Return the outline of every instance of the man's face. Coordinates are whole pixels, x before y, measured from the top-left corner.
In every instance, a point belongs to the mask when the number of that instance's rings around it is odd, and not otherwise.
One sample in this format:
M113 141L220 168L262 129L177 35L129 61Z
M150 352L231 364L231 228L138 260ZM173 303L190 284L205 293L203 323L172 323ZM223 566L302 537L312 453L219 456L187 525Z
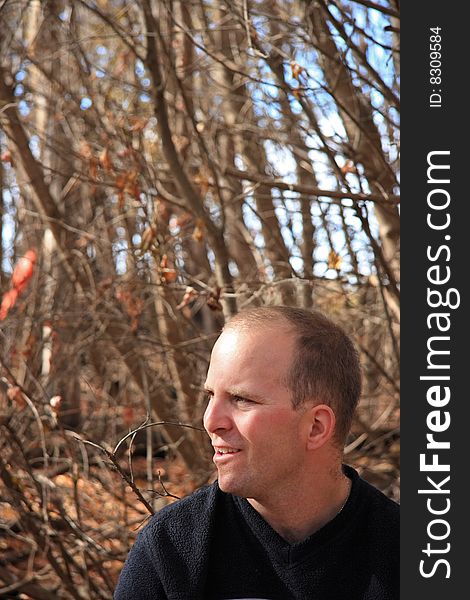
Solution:
M293 488L301 475L306 449L306 441L309 427L304 410L296 410L292 407L291 394L282 382L291 364L294 346L294 335L281 325L277 328L266 328L249 331L236 329L223 332L213 348L206 384L209 401L204 417L204 425L215 449L214 460L218 470L219 487L224 491L261 502L273 492Z

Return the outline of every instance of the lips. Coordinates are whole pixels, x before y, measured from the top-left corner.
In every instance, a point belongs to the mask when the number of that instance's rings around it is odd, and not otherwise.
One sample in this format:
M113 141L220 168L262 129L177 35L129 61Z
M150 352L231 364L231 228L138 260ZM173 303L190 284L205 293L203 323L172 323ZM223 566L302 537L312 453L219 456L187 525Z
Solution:
M215 453L213 458L214 462L225 461L233 459L233 458L242 451L239 449L227 446L214 446Z

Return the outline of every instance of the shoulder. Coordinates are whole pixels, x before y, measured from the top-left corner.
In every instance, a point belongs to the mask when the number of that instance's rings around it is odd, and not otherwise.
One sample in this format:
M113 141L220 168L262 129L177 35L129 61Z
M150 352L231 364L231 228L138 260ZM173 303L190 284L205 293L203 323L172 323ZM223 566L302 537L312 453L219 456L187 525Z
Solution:
M395 586L398 579L400 548L400 506L371 484L358 476L358 503L359 507L357 525L362 533L362 539L367 549L367 555L374 566L375 575L383 582L389 581L388 586Z
M202 487L188 496L178 500L160 509L152 518L155 523L160 522L166 522L172 520L177 516L178 519L182 517L187 518L194 516L200 516L201 511L205 512L212 509L217 496L220 492L216 481L213 484Z
M129 554L120 577L114 600L164 598L191 598L199 597L196 592L202 584L202 575L205 571L209 547L215 502L219 492L217 483L203 488L183 499L179 500L157 512L140 532ZM198 574L189 580L188 573Z
M359 475L352 467L345 466L345 472L353 481L351 497L353 496L351 504L356 515L362 514L366 521L369 529L390 537L390 541L398 541L400 521L400 506L378 489L359 476Z
M388 517L390 521L398 525L400 514L400 505L388 497L378 489L360 477L360 482L363 494L366 498L369 505L369 510L373 513L377 513L384 517Z
M362 478L354 468L348 465L343 465L345 474L352 480L352 492L357 494L361 499L366 501L379 510L384 510L398 516L400 506L393 500L388 497L377 488Z
M357 475L357 512L356 531L360 533L358 538L363 550L363 556L370 574L370 578L368 591L364 598L399 598L400 534L400 506L375 487Z
M161 579L166 580L165 571L172 570L167 566L171 563L176 570L183 570L189 566L194 567L196 561L194 557L198 556L200 561L204 562L204 554L209 548L211 535L214 519L216 498L220 492L217 483L200 489L189 496L175 502L159 510L139 533L135 546L145 553L151 563L157 566Z
M188 496L164 507L155 514L141 532L142 535L145 539L154 538L157 534L160 538L166 531L168 535L177 534L184 534L186 538L192 532L196 534L208 528L214 512L217 498L220 493L217 482L209 486L205 486Z

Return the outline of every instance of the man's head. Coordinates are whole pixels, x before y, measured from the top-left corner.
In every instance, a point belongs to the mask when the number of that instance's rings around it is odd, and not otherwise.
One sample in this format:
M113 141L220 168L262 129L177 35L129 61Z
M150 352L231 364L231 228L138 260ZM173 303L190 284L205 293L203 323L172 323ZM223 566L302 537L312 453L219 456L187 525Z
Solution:
M280 485L295 486L301 479L313 455L310 450L338 447L344 442L360 392L360 375L357 354L350 340L340 329L319 313L284 307L262 307L239 313L225 327L214 347L206 383L209 403L203 420L216 451L214 459L219 471L219 484L223 490L247 497L260 497Z
M339 444L344 444L350 429L353 417L361 392L361 373L358 354L351 340L342 329L320 312L314 312L303 309L283 306L264 306L240 312L225 326L224 331L232 330L277 329L287 326L294 337L294 353L288 368L285 383L292 395L293 407L298 408L309 402L328 404L333 409L336 417L335 437Z

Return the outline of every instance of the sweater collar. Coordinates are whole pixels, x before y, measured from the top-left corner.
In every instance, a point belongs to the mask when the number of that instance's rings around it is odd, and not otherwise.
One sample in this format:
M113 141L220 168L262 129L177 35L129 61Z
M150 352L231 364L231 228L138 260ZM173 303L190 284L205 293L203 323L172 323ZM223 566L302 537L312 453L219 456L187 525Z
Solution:
M351 488L349 496L342 510L330 521L303 541L293 544L288 542L273 529L245 498L232 496L234 503L253 533L275 561L290 565L303 560L312 553L319 551L336 536L340 536L354 519L354 515L357 513L360 494L359 489L361 481L357 472L351 467L343 464L343 471L351 480Z

